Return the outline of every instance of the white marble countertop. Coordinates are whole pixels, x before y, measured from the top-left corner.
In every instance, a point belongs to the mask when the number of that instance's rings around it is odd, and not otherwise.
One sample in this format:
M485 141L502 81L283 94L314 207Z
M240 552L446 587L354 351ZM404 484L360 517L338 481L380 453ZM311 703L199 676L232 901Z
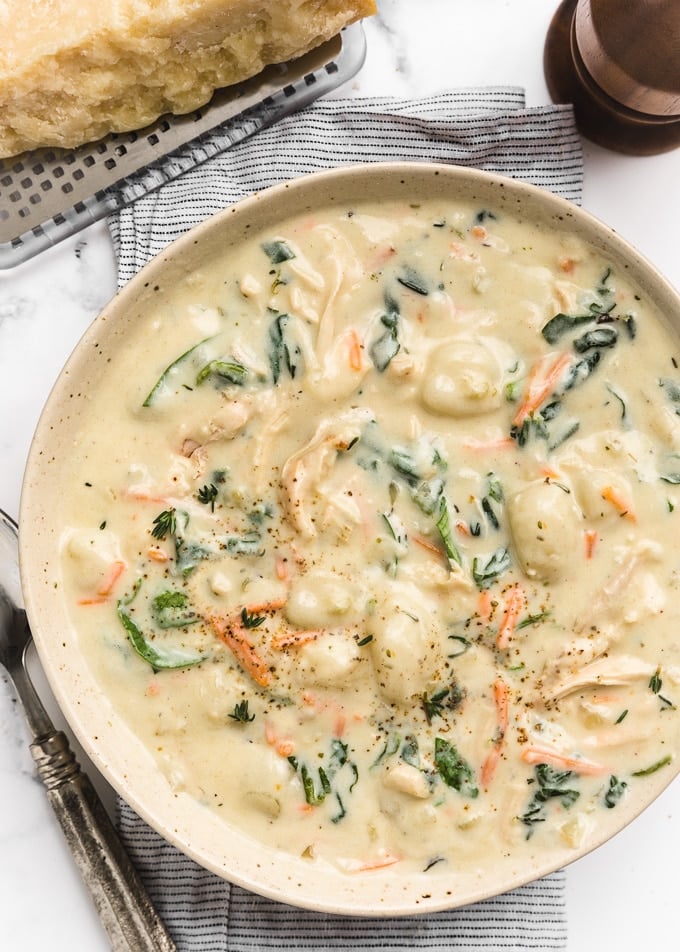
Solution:
M542 73L543 41L558 0L380 0L381 16L365 25L369 49L364 69L335 95L420 95L455 86L506 84L524 86L529 107L550 102ZM115 264L106 226L98 224L0 277L0 507L16 517L24 465L31 437L43 404L62 365L90 321L115 292ZM15 952L83 949L93 952L107 948L107 942L40 787L33 778L25 731L8 686L0 679L0 947ZM641 818L608 844L568 869L569 952L609 948L627 952L647 947L678 949L676 847L680 841L680 782L676 781ZM624 157L584 142L585 166L584 207L636 245L676 286L680 286L677 227L680 217L679 152L648 158ZM41 688L51 705L49 690Z

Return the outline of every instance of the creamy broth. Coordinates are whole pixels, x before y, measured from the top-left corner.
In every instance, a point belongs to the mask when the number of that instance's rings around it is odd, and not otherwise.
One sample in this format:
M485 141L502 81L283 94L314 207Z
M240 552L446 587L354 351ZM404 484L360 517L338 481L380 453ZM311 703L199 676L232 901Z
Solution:
M168 781L269 846L350 872L384 868L429 874L578 847L651 776L672 768L679 741L680 661L677 540L680 510L680 354L657 314L621 272L579 240L471 203L370 203L306 214L250 241L180 282L172 303L149 309L108 364L63 474L61 557L64 587L83 652L114 707L153 753Z

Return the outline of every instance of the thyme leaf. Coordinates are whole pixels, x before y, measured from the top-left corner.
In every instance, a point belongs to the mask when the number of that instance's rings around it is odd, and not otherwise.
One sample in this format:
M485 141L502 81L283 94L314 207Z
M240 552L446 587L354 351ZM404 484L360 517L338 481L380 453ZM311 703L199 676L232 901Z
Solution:
M197 494L197 498L199 502L205 505L210 505L211 508L211 512L214 512L215 503L218 493L217 487L212 483L205 485L198 490Z
M168 534L174 535L176 531L176 510L173 508L163 511L156 516L153 522L152 536L159 540L164 540Z
M249 703L247 699L235 704L233 712L227 715L232 719L240 723L245 723L252 722L255 718L255 714L251 714L249 711Z

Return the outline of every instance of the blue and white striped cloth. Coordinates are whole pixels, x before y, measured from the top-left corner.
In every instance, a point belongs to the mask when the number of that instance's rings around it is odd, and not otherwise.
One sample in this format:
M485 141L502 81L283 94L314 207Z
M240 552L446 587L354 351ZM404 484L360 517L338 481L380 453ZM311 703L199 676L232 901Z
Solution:
M121 286L171 241L205 218L253 192L307 173L347 164L393 160L446 162L483 169L533 183L579 204L583 173L581 146L570 106L525 107L523 91L515 86L456 90L414 100L388 98L327 100L314 105L218 155L119 212L109 223L118 255L118 279ZM292 908L234 886L198 866L155 833L122 801L117 805L121 836L180 952L258 952L262 950L360 950L364 949L463 950L506 952L566 950L565 872L558 872L501 896L460 909L407 918L347 918Z

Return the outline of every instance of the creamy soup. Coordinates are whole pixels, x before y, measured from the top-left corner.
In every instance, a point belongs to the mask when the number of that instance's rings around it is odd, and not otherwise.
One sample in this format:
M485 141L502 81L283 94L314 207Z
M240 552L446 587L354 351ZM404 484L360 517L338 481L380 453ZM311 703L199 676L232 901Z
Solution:
M646 300L611 263L575 238L514 220L507 212L452 202L363 204L302 215L254 238L180 281L171 303L149 308L108 363L63 473L61 556L64 588L82 651L116 710L154 755L169 784L271 846L350 873L386 867L436 876L457 867L577 848L660 771L673 771L679 741L680 665L679 570L680 466L680 350Z

